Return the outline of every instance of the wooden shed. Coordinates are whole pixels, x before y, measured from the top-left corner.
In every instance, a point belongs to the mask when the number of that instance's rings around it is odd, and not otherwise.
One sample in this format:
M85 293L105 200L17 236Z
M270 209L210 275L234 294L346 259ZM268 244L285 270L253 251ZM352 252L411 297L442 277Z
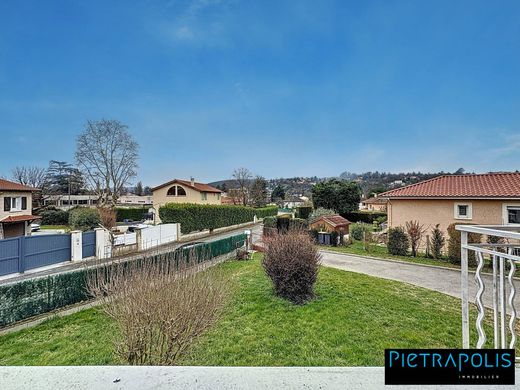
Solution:
M352 223L340 215L328 215L326 216L321 216L316 220L310 223L309 228L312 230L316 230L330 233L332 232L336 232L341 235L349 234L349 225Z

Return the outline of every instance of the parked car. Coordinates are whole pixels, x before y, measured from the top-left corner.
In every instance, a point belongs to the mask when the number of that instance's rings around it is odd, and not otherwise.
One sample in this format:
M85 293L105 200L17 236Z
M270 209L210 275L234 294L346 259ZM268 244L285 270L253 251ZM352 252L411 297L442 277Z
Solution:
M30 228L31 226L31 232L36 232L40 230L40 224L36 223L31 223Z
M150 225L139 223L137 224L135 224L128 227L127 232L133 233L137 230L145 229L146 228L150 227Z
M191 242L182 245L177 248L178 249L180 250L185 249L191 249L197 246L204 244L204 242Z

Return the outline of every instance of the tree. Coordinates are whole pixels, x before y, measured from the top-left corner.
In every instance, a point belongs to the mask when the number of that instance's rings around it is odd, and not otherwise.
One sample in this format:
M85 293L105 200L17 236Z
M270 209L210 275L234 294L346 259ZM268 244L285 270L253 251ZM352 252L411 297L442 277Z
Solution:
M320 207L334 210L336 213L343 214L357 210L361 199L361 191L357 183L334 179L316 184L313 188L312 192L314 207L316 208Z
M77 168L72 166L72 164L62 161L51 160L46 172L45 185L47 192L51 194L79 194L84 190L85 182L82 174Z
M135 194L139 196L143 196L144 195L144 191L143 186L141 181L138 181L136 185L134 190Z
M250 201L253 207L264 207L267 203L268 196L267 187L267 181L262 176L257 176L252 183L250 193Z
M152 189L150 188L152 187L146 186L145 186L143 190L143 195L148 196L152 195L153 193Z
M432 254L434 259L438 259L441 257L443 248L445 244L445 238L443 232L439 229L440 224L436 224L434 228L432 230Z
M246 168L238 168L233 172L232 177L236 183L237 189L237 193L236 195L240 203L245 206L248 204L248 200L251 181L252 177L252 173Z
M92 187L100 197L101 204L108 204L115 205L123 187L129 183L137 174L138 145L128 131L128 127L117 120L102 120L98 121L88 121L83 132L78 136L75 157L77 163Z
M279 185L277 185L273 190L271 196L271 201L276 203L284 200L285 198L285 190L283 186Z
M23 185L41 189L44 187L46 179L46 169L41 167L33 166L17 166L11 170L11 176L12 180Z

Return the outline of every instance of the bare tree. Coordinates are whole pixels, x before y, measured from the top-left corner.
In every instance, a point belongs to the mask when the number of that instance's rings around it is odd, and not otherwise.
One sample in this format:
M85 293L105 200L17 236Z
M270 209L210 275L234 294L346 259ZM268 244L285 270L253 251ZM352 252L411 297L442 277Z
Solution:
M19 183L23 185L30 186L36 188L43 188L45 183L46 177L46 169L41 167L33 166L17 166L11 170L11 177L14 181Z
M101 309L114 320L119 331L114 334L115 352L125 361L132 365L173 365L187 348L209 327L216 321L229 296L229 282L217 267L206 268L194 251L184 256L182 250L156 255L150 255L138 261L118 262L100 266L88 274L88 289L91 294L102 301Z
M245 206L248 204L249 194L251 182L253 176L251 172L246 168L237 168L233 173L232 176L238 188L237 189L238 194L236 195L240 198L240 203Z
M116 203L121 191L137 174L138 144L129 133L127 126L116 120L101 120L99 121L88 121L83 132L78 136L75 157L78 165L93 188L99 196L102 204L107 205Z
M405 223L406 230L406 234L407 232L410 242L412 256L415 257L417 256L417 251L422 239L422 237L426 230L423 225L420 225L418 221L410 221Z
M266 205L268 201L267 181L261 176L256 176L251 185L250 194L250 201L253 206L258 207L262 207Z

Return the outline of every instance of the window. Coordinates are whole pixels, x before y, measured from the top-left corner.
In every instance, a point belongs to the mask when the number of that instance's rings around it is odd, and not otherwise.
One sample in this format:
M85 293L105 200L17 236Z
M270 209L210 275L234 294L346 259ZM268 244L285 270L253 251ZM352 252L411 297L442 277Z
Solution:
M456 203L454 206L454 218L457 219L472 219L472 204L470 203Z
M27 208L27 197L5 197L4 200L4 211L9 211L14 212L24 210L28 209Z
M205 192L201 192L201 198L203 201L207 200L207 193Z
M512 224L520 224L520 206L508 206L507 209L507 223Z
M186 196L186 192L184 188L180 186L175 185L175 186L170 187L167 192L167 196Z

